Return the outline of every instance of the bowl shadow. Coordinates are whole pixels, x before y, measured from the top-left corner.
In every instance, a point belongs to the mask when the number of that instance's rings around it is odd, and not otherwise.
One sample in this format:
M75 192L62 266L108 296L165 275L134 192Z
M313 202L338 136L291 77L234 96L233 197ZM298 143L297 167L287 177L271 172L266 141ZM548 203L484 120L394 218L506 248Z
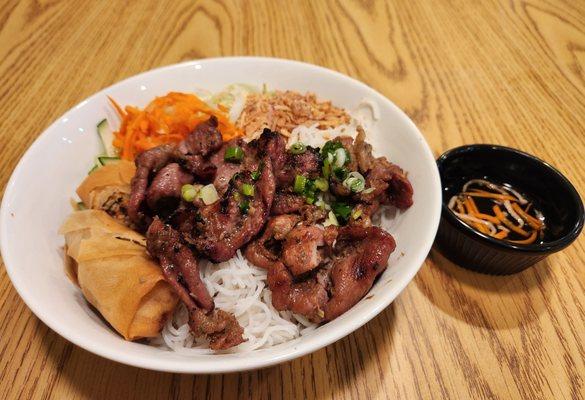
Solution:
M51 340L43 341L48 364L53 364L53 369L59 372L55 382L71 395L75 394L84 398L156 399L165 398L179 399L188 398L289 398L320 399L351 392L359 395L360 387L356 382L361 382L362 386L373 379L382 380L378 370L386 351L392 351L393 345L395 313L394 305L390 305L374 319L353 333L321 350L284 364L253 371L216 375L175 374L152 371L128 366L102 358L70 343L48 328Z
M487 275L462 268L449 260L434 247L427 258L426 267L422 268L414 281L419 290L435 305L445 313L469 324L487 329L495 330L508 329L528 324L537 319L546 307L547 295L552 289L550 265L546 259L523 271L512 275Z

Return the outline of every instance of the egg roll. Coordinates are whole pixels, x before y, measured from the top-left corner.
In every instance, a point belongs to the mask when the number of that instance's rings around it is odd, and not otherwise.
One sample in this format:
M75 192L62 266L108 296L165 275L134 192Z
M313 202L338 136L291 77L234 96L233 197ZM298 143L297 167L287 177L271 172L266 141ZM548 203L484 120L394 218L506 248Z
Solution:
M127 340L135 340L140 338L157 336L168 318L172 315L179 299L165 280L159 265L147 254L144 237L122 224L102 210L83 210L72 213L62 226L59 233L65 235L66 253L70 259L69 275L80 288L87 301L94 306L115 330Z
M131 190L131 180L135 173L136 168L133 162L122 160L103 166L90 173L79 186L76 191L86 208L103 210L113 217L128 225L126 210L126 204L130 196Z

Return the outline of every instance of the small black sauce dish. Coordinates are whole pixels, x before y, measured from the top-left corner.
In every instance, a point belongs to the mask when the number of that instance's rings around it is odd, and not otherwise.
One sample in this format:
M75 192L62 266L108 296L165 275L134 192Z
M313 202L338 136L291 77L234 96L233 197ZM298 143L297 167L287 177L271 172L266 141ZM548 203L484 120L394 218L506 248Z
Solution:
M551 254L561 250L569 245L577 238L583 227L585 215L583 204L575 188L561 173L547 163L533 156L518 150L501 146L485 144L478 144L454 148L441 155L437 160L443 191L443 199L441 220L435 243L437 247L447 258L465 268L484 273L498 275L512 274L523 270ZM543 213L546 225L544 238L540 242L527 245L520 245L493 238L476 230L463 222L447 207L451 197L460 193L464 184L471 179L485 179L500 184L508 184L532 200L535 207Z

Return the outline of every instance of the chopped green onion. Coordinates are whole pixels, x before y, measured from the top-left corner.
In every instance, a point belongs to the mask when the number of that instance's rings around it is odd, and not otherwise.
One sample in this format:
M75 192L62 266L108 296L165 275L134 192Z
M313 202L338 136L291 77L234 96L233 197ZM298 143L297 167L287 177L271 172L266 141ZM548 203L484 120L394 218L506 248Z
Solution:
M225 152L224 155L224 159L225 161L234 162L239 162L243 159L244 155L244 152L242 148L238 146L233 146L235 147L228 147Z
M345 221L348 219L352 210L352 207L347 204L342 202L337 202L339 203L333 203L331 206L334 213L336 217L338 217Z
M311 205L315 202L315 198L313 196L309 195L305 197L305 199L306 203Z
M358 193L364 190L365 186L365 179L359 172L356 171L349 173L348 177L343 181L343 186L349 189L354 193Z
M238 179L240 178L241 174L240 172L235 172L237 173L233 174L230 180L230 184L235 184Z
M244 183L241 187L241 191L243 195L251 197L254 196L254 191L255 193L254 186L250 184Z
M242 214L247 214L249 210L250 204L249 200L245 199L239 204L239 208Z
M339 168L342 167L351 161L350 154L340 141L327 141L321 150L321 154L324 159L329 160L329 163L334 165Z
M347 160L347 155L346 157L347 152L344 148L340 148L335 151L335 166L340 168L344 166L345 165Z
M338 149L343 147L342 143L338 141L332 140L326 142L324 146L322 147L321 152L322 156L326 156L329 154L333 154Z
M301 175L296 175L293 188L294 192L298 193L300 194L304 192L306 184L307 184L307 178Z
M347 178L348 174L348 171L344 168L333 168L332 173L333 171L333 175L337 180L341 181L343 181Z
M314 182L315 187L319 190L323 192L327 191L329 186L327 180L323 178L317 178Z
M261 174L261 170L251 171L251 176L252 180L256 181L260 178Z
M209 205L215 203L219 198L217 191L213 184L209 184L207 185L202 187L199 192L199 197L201 198L205 205Z
M329 211L328 215L328 219L322 224L326 227L331 225L338 226L339 224L339 223L335 215L332 211Z
M290 152L293 154L303 154L306 150L306 145L300 142L295 142L290 148Z
M355 207L352 211L351 216L354 220L359 218L363 213L363 210L361 208Z
M320 208L324 210L325 208L325 204L326 204L320 197L314 204Z
M197 188L193 185L189 184L186 184L182 186L181 190L181 194L183 199L188 202L192 202L196 197L198 193L198 192Z
M331 170L330 166L330 162L327 158L326 160L325 158L322 169L322 174L325 179L328 179L330 175Z

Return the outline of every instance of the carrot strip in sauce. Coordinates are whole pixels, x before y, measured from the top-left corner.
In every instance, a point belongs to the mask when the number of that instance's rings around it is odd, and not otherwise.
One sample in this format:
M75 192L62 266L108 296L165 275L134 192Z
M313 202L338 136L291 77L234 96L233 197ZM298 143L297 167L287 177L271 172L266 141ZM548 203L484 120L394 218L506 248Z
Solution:
M481 232L485 234L491 235L489 229L484 225L476 222L471 224Z
M542 229L543 225L542 221L539 220L526 213L517 203L512 203L512 207L520 216L523 219L533 228L538 230Z
M498 219L507 227L513 231L525 237L529 237L531 235L525 231L521 228L517 226L507 219L498 205L494 205L493 210Z
M497 217L490 215L482 213L474 213L473 216L477 218L491 222L495 224L499 224L500 222L500 221Z
M466 213L469 215L473 215L474 211L469 201L469 197L466 197L464 201L463 200L463 204L465 207Z
M479 210L475 202L471 196L468 196L466 199L469 203L472 210L474 214L478 214L479 212Z
M493 235L492 236L497 239L503 239L507 237L508 235L508 231L502 230L497 233Z
M537 232L538 231L534 230L527 239L519 240L510 240L509 242L515 243L518 244L530 244L534 242L536 240L537 236Z

